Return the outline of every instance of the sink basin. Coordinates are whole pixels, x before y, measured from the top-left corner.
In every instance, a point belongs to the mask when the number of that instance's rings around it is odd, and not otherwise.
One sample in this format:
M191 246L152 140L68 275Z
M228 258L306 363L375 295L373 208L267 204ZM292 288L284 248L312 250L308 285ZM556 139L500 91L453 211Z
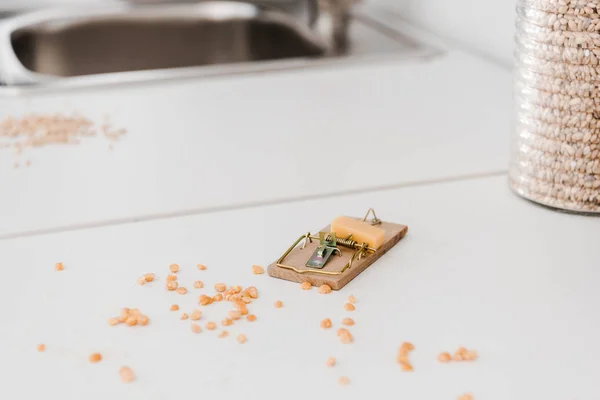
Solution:
M341 13L339 9L325 10L318 8L316 0L249 0L245 2L227 1L202 1L192 4L187 3L154 5L108 4L99 8L71 8L26 12L0 19L0 94L10 94L33 90L58 89L139 82L275 70L321 65L336 61L371 60L376 56L387 56L424 59L440 52L395 29L388 27L357 11Z
M81 15L77 17L60 18L21 27L11 33L11 45L17 59L27 70L40 74L65 77L133 71L174 68L283 59L287 58L323 56L328 48L318 37L282 13L261 10L251 4L219 2L201 4L195 7L135 10L125 13L113 13L102 15Z

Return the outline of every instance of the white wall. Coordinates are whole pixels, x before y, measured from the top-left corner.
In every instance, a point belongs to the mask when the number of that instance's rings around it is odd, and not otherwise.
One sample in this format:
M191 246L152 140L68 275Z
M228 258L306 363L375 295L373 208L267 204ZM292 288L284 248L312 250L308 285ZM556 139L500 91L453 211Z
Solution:
M375 4L379 4L396 9L408 18L438 34L456 41L473 50L495 59L509 66L513 64L514 34L516 0L369 0Z

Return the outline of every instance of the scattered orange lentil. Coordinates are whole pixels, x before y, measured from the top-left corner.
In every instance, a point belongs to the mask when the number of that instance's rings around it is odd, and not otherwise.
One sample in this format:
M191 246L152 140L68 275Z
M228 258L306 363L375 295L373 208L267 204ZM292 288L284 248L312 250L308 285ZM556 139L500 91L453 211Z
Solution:
M190 319L196 321L200 319L202 315L202 312L199 310L196 309L192 311L190 315Z
M472 400L473 398L474 397L470 394L464 394L460 396L459 395L458 400Z
M264 272L264 268L261 266L257 265L253 265L252 268L252 272L255 274L263 274Z
M129 316L126 321L125 323L129 326L133 326L137 325L137 318L134 316Z
M216 328L216 323L212 322L207 322L206 327L206 329L211 330L217 329Z
M98 362L102 360L102 357L100 353L93 353L88 357L88 361L92 363L94 363Z
M246 289L246 292L249 294L247 295L253 299L259 298L258 297L258 292L256 287L252 286Z
M197 323L192 323L191 325L191 329L193 333L200 333L202 330L200 326L201 325L195 324Z
M179 310L179 306L176 304L174 304L170 306L170 311L175 311Z
M351 318L343 318L341 323L347 326L351 326L355 324L354 320Z
M167 276L166 281L168 282L172 281L176 281L177 280L177 276L175 275L170 274L168 275Z
M355 310L355 306L353 304L349 303L345 303L344 308L347 311L353 311Z
M132 316L136 317L142 314L140 313L139 309L135 308L129 310L129 315Z
M240 344L242 344L246 342L247 340L246 336L243 334L239 334L236 339Z
M282 301L278 300L276 302L275 300L274 307L277 308L282 308L283 306L283 305Z
M171 264L169 267L169 268L172 273L176 273L178 272L180 268L178 264Z
M341 385L348 385L350 382L349 378L344 376L343 376L338 379L338 383Z
M214 287L216 291L221 293L225 291L226 289L226 285L223 283L218 283L214 285Z
M473 350L468 350L470 351L467 351L464 357L466 361L472 361L476 359L478 354L477 353L477 352Z
M445 352L438 354L438 361L444 363L450 362L451 360L451 356L449 353Z
M242 296L242 301L247 304L251 303L252 302L252 298L251 298L247 296Z
M237 294L241 292L242 291L242 287L238 285L233 285L235 286L231 286L230 289L232 292L233 293Z
M166 285L167 290L173 291L177 289L178 287L178 283L175 281L168 281Z
M180 294L182 294L182 295L187 293L187 289L184 287L180 287L178 288L177 288L176 292Z
M120 367L119 372L120 378L123 383L129 383L135 380L135 376L131 368L127 367Z
M474 350L468 350L464 347L460 346L451 357L453 361L472 361L476 359L477 357L477 352Z
M224 326L228 326L232 325L233 321L230 318L226 318L222 320L221 323Z
M140 325L144 326L148 324L149 320L149 318L145 315L141 315L137 317L137 323Z
M405 372L412 372L413 370L413 368L411 364L404 362L406 363L401 363L401 370Z
M146 284L147 282L144 277L140 277L139 279L138 277L137 283L142 286Z
M414 345L408 342L403 342L398 351L397 361L401 366L402 371L409 372L413 371L413 368L408 359L408 353L414 349Z
M146 282L152 282L155 278L155 274L153 273L148 273L143 276L143 277Z
M322 285L318 288L318 292L321 294L327 294L331 293L332 290L330 286L325 284L323 285Z
M187 313L182 313L180 317L180 320L187 320L189 317Z
M205 270L208 268L205 265L201 264L197 264L197 268L200 270Z
M312 288L312 284L310 282L306 281L303 281L300 286L302 290L310 290Z
M409 359L408 361L408 356L407 354L399 353L397 356L397 362L400 364L410 364Z
M348 330L344 328L340 328L337 333L339 337L342 344L348 344L353 342L353 337L351 334Z
M238 311L234 310L230 310L228 313L229 317L233 320L239 320L241 317L241 313Z
M62 271L64 270L64 266L62 262L60 262L55 264L55 271Z
M228 336L229 332L227 330L223 330L218 336L219 338L223 338Z
M218 293L214 296L213 296L212 300L218 302L223 300L223 295L220 293Z
M46 347L45 344L38 344L37 347L36 346L38 352L44 352Z
M198 280L193 283L194 288L200 289L198 288L203 288L204 286L203 282L199 280Z
M331 367L335 366L336 362L336 358L334 357L329 357L326 362L326 366Z
M348 302L352 304L355 304L356 302L356 300L354 296L352 295L351 294L348 298Z
M248 314L250 315L247 315L246 319L251 322L256 321L257 317L253 314Z
M324 329L328 329L332 327L332 323L330 319L329 318L325 318L327 319L322 320L320 324L320 327Z
M208 305L212 303L213 301L213 299L209 296L202 294L199 298L199 304L202 305Z
M414 350L414 345L412 343L408 342L404 342L403 344L402 342L401 348L403 348L411 351Z
M126 322L126 321L129 316L129 308L123 308L120 313L120 315L118 318L119 322L123 322L122 323Z
M114 326L119 324L120 323L122 322L117 318L112 317L114 318L109 318L108 322L110 326Z

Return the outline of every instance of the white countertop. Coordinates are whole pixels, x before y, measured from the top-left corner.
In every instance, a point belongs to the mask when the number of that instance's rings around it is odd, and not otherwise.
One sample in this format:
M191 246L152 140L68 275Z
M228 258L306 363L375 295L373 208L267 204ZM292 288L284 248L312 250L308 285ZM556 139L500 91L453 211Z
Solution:
M330 398L364 399L380 389L401 399L454 399L469 391L475 400L596 399L600 390L600 356L599 219L555 212L517 198L508 188L506 175L511 114L511 80L509 71L452 48L444 56L425 63L394 62L127 87L116 89L0 99L0 117L30 113L77 111L100 121L105 115L129 133L111 150L99 139L77 147L40 149L28 154L33 166L13 170L13 154L0 151L0 263L5 266L5 284L0 299L0 367L3 391L13 399L52 398L74 399L180 399L192 396L261 399L273 395L287 399ZM409 225L408 237L342 290L326 296L300 290L299 285L251 274L251 264L269 265L302 232L318 229L339 214L360 216L372 206L382 219ZM218 339L215 331L195 335L168 307L175 302L187 313L194 308L199 293L211 293L216 282L258 286L261 297L249 307L259 320L236 322L227 339ZM147 327L109 327L106 321L123 307L138 307L152 319ZM481 355L476 362L442 365L435 360L440 351L454 351L459 345L474 349ZM191 291L185 297L162 289L169 263L181 264L180 281ZM411 341L417 349L409 355L416 371L403 374L394 358L402 341ZM353 345L341 345L334 334L341 318L348 315L355 319ZM222 320L228 307L224 303L207 306L202 323ZM138 380L129 386L120 383L117 371L122 364L132 367ZM146 272L157 272L158 281L140 288L135 279ZM358 299L354 313L343 312L344 300L352 293ZM105 359L95 366L86 362L89 353L101 352ZM331 317L335 328L327 332L319 328L321 318ZM338 358L338 365L330 370L323 365L330 355ZM204 280L207 289L191 289L194 279ZM246 345L235 343L237 332L249 336ZM339 376L351 378L348 388L336 384ZM329 142L343 155L332 160ZM54 272L54 262L64 262L65 271ZM37 343L46 343L46 353L36 352ZM197 271L196 263L207 263L209 270ZM278 299L285 303L281 310L271 306ZM357 154L349 163L343 156Z
M110 152L107 142L93 141L77 146L39 149L17 159L22 163L30 158L32 167L14 169L14 154L0 150L0 238L43 231L183 214L255 204L505 171L507 166L511 111L511 73L458 50L431 61L394 61L333 68L318 68L249 76L233 76L210 80L190 80L143 86L0 99L0 116L76 111L100 122L107 114L115 127L124 128L129 132ZM336 171L326 182L319 178L332 169Z
M10 398L119 399L175 399L196 396L204 398L267 398L270 394L290 399L331 398L363 399L379 390L409 399L454 399L468 391L480 400L529 399L594 399L600 391L600 340L598 270L600 226L597 219L557 213L516 198L507 188L504 176L307 201L0 241L5 283L0 308L3 321L0 331L0 370L4 371L3 392L19 394ZM339 214L360 215L372 205L382 219L408 224L409 232L404 240L341 291L326 295L302 291L298 285L251 273L251 265L271 263L301 232L317 229ZM233 336L219 340L216 332L191 333L188 321L179 321L179 314L167 311L173 302L189 313L196 304L198 293L211 293L215 282L258 286L260 297L249 309L259 317L256 322L239 321L229 328L230 334L245 333L249 341L238 345ZM109 327L106 320L124 306L139 307L152 321L147 327ZM207 287L182 296L163 289L169 263L181 264L180 282L191 289L193 280L202 279ZM478 361L445 365L436 362L438 352L455 350L459 345L479 351ZM410 341L417 347L410 356L415 372L402 373L394 358L402 341ZM353 345L341 345L334 334L344 316L355 318ZM224 303L205 307L203 321L220 321L228 308ZM122 364L132 367L139 379L129 386L120 383L117 371ZM136 287L136 278L147 272L158 273L158 283ZM344 312L343 304L349 293L357 298L355 313ZM87 363L87 356L98 350L105 358L97 365ZM334 330L320 330L319 320L328 317L334 321ZM328 357L337 356L339 365L329 370L324 364ZM342 375L350 377L350 387L340 387L336 381ZM63 261L66 270L55 273L53 263ZM37 343L46 343L46 353L36 353ZM208 264L208 271L197 271L196 263ZM279 298L285 305L277 310L272 304Z

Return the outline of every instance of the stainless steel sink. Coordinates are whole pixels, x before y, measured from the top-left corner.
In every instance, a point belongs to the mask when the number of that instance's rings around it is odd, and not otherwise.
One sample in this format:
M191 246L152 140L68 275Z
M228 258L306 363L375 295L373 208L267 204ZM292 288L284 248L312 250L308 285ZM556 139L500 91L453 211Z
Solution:
M405 57L425 57L437 52L418 41L382 26L345 8L320 7L315 0L265 0L249 2L208 1L191 4L156 4L152 5L112 4L100 8L43 10L25 13L0 20L0 93L18 89L34 89L72 87L102 84L135 82L162 79L268 70L311 65L317 61L355 59L375 54L393 54ZM327 0L335 4L344 0Z
M196 66L300 57L316 57L325 54L327 47L311 31L277 13L268 11L260 12L252 6L240 3L207 3L190 11L188 7L164 10L137 10L124 15L117 14L103 15L82 15L76 19L57 19L16 29L11 36L12 49L19 62L27 69L39 74L65 77L109 73ZM217 11L221 18L214 18Z

